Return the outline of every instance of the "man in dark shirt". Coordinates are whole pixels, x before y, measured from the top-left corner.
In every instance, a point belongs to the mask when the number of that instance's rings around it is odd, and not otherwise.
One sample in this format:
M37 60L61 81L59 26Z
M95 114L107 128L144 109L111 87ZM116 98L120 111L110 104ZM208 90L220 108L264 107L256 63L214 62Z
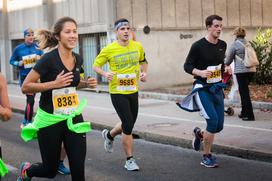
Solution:
M195 79L193 93L188 96L192 100L196 102L196 109L192 111L201 111L201 115L206 119L207 125L206 129L203 132L200 128L196 127L193 131L194 138L192 143L193 147L196 151L199 151L203 140L203 158L200 164L206 167L213 168L218 166L215 157L211 155L211 149L215 134L219 132L223 129L224 117L224 102L222 86L222 73L224 70L224 61L226 48L227 46L225 42L219 39L222 29L222 18L217 15L210 15L206 20L207 35L203 38L197 41L192 45L184 66L186 72L193 75Z

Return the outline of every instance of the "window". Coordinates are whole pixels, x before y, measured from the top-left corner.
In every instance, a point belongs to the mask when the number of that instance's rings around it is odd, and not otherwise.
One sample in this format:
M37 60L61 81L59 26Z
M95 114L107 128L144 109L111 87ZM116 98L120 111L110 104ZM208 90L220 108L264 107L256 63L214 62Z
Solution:
M73 51L79 54L83 57L84 62L83 67L84 65L84 77L92 76L93 77L97 77L99 83L107 83L107 79L99 75L98 75L93 71L92 66L96 57L98 54L102 49L104 47L107 45L107 33L94 33L92 34L85 34L79 35L79 39L77 47L74 48ZM18 82L19 78L19 70L18 68L13 66L12 70L13 74L13 80ZM12 51L19 44L24 42L24 39L20 39L16 40L12 40ZM107 64L103 66L103 71L108 71L109 69L109 65Z
M93 34L83 34L79 36L79 48L75 48L75 53L78 49L79 54L83 57L84 63L84 76L86 77L90 76L95 77L97 77L99 83L107 83L107 80L99 75L98 75L93 71L92 66L96 57L98 54L102 49L104 47L107 45L107 34L105 33L95 33ZM109 67L107 63L106 65L102 66L104 71L108 71Z

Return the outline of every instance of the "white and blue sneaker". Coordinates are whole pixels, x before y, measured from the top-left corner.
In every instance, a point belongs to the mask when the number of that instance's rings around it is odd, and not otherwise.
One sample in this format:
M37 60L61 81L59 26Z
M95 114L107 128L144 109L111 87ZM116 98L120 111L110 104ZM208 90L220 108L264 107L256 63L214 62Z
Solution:
M111 153L113 152L113 140L110 140L107 136L107 135L109 131L110 130L104 129L102 132L102 136L104 139L104 148L106 152Z
M129 158L131 159L127 160L124 166L128 171L139 171L139 167L136 162L134 158Z

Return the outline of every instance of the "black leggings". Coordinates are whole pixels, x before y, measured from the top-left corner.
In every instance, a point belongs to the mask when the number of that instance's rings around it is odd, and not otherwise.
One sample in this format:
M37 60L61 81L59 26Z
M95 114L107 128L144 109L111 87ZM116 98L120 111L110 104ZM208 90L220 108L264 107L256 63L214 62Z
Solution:
M66 124L66 120L56 124L45 128L40 129L38 132L38 140L42 159L42 163L38 163L32 164L30 168L26 170L29 177L41 177L54 178L57 173L57 168L58 168L62 142L63 142L67 155L71 172L72 180L75 181L85 181L85 176L84 169L85 165L86 147L86 134L80 134L72 132L69 130ZM82 122L83 118L80 114L79 116L75 117L73 123Z
M30 122L32 122L33 112L34 103L35 99L34 101L35 97L35 94L31 95L26 95L27 99L26 102L26 106L25 110L24 119Z
M32 122L33 113L33 109L35 101L35 94L31 95L28 95L27 93L26 98L26 105L24 115L24 119L30 122ZM20 78L20 85L21 87L27 75L21 75Z
M137 118L138 112L138 92L131 94L124 95L126 94L111 94L111 100L114 107L118 115L121 120L122 124L122 129L123 133L127 135L131 135L132 131L133 128Z

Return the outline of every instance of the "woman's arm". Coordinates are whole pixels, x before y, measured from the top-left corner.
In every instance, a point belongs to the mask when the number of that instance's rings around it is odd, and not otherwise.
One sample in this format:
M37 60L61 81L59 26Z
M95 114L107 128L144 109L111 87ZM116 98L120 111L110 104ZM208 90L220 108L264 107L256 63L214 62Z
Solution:
M40 79L40 74L33 69L32 69L28 75L27 76L22 86L22 91L24 94L29 93L34 93L41 92L53 89L69 86L73 79L73 72L64 73L64 71L63 71L58 75L54 81L47 82L41 83L37 81Z
M6 80L2 74L0 74L0 114L1 120L6 121L7 121L11 118L12 114L12 113L9 101L7 88L7 84Z

